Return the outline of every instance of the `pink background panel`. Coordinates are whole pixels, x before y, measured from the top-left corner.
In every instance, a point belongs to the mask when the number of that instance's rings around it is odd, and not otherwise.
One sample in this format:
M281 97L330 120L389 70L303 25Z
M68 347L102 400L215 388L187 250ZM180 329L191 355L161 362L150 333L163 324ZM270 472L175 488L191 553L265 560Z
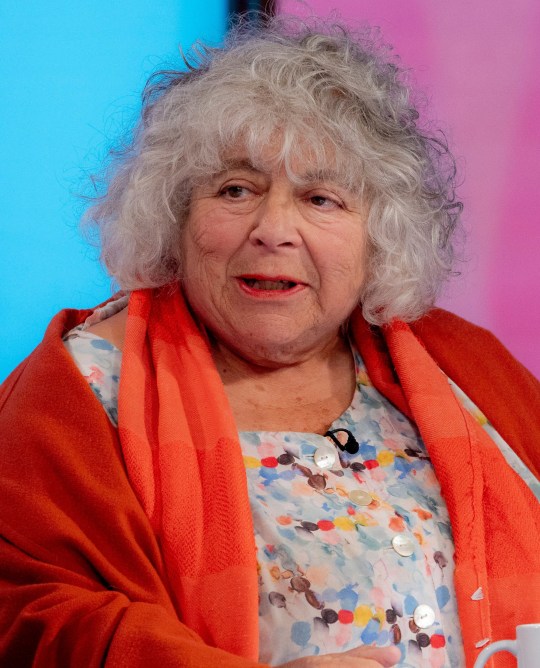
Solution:
M406 66L412 68L417 85L428 97L430 109L428 113L445 131L458 161L463 183L459 192L465 205L464 220L467 236L466 254L468 261L461 269L462 275L449 284L439 304L492 331L536 376L540 377L540 85L540 4L535 0L454 0L447 2L432 0L337 0L331 5L321 0L313 0L307 5L291 0L280 0L279 11L290 14L328 16L334 9L346 21L380 26L385 41L392 44Z

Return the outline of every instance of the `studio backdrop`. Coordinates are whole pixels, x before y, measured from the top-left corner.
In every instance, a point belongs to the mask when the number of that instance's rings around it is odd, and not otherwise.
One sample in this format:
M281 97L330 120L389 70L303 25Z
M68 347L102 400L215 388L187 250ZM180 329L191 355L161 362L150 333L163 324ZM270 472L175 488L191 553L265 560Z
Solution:
M17 2L0 1L0 64L3 95L0 126L2 206L0 210L0 381L40 340L49 318L62 307L89 307L110 296L110 281L96 263L96 253L79 238L78 223L89 188L89 175L98 168L109 146L128 128L139 108L140 92L148 75L157 68L179 65L178 45L187 48L197 37L216 46L221 40L232 12L263 7L270 11L305 15L308 5L291 0L268 1L176 0L126 0L74 3L63 0ZM358 23L366 21L379 25L430 101L432 117L443 127L456 153L463 180L460 194L465 203L464 218L469 237L466 252L469 260L440 303L476 323L490 328L536 375L540 376L538 336L540 329L540 216L539 212L540 154L540 4L534 0L454 0L448 4L431 0L368 0L310 0L311 11L325 17L335 8L343 18Z

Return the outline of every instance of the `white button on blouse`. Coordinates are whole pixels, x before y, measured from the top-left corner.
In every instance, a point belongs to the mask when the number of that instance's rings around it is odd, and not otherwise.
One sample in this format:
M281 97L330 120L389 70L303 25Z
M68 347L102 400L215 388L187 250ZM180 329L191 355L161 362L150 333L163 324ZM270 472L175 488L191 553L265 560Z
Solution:
M328 469L332 468L336 464L337 457L334 447L330 446L322 446L318 447L313 455L315 464L318 468L323 469Z
M391 542L393 548L395 552L404 557L410 557L414 552L414 544L413 540L409 537L402 534L398 534L394 536Z
M426 629L430 627L434 624L436 617L434 610L430 606L423 604L419 604L415 609L413 615L413 620L417 627L421 629Z
M372 495L368 492L364 490L360 489L356 489L349 493L349 499L357 505L362 506L367 506L371 503L373 499Z

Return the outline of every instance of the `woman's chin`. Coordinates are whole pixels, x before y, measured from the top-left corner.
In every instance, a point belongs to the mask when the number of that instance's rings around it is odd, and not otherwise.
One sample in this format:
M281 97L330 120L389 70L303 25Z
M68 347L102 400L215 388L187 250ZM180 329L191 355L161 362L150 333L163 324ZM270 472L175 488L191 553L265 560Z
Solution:
M233 351L246 362L253 365L268 368L277 368L299 364L310 356L305 351L296 349L290 346L275 344L261 344L252 346L249 348L244 348Z
M219 349L225 348L238 358L250 364L270 368L276 368L298 364L322 353L333 345L339 334L326 337L322 340L317 339L308 332L303 332L291 337L291 332L269 336L268 332L259 332L249 331L240 336L228 339L216 337L216 344Z

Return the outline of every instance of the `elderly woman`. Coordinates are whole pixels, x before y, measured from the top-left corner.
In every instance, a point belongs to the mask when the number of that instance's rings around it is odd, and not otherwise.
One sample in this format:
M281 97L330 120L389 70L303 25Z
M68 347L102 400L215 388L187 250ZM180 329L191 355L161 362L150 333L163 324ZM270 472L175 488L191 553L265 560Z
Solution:
M6 382L2 393L1 576L0 655L4 666L248 667L265 664L301 667L472 666L481 646L512 635L516 624L540 621L539 385L489 333L433 306L440 284L452 272L452 236L462 206L453 197L453 163L443 142L422 129L399 67L366 33L352 37L341 27L316 28L276 22L254 32L234 31L222 49L199 49L185 71L163 73L147 87L142 119L123 158L110 169L108 189L89 212L101 235L103 261L123 291L97 310L62 312L52 320L42 343Z

